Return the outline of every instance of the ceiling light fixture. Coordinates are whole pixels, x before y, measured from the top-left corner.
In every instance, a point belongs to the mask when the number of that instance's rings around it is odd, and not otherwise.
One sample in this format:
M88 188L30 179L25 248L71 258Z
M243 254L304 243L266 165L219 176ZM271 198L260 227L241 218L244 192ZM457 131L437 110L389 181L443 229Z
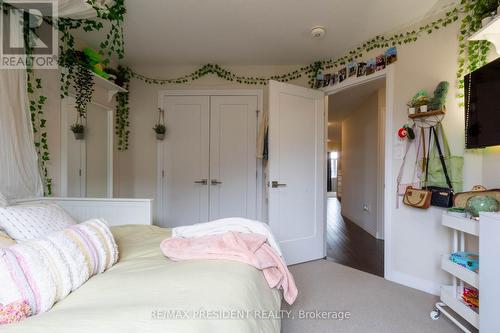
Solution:
M311 29L311 37L314 39L323 39L326 34L326 30L324 27L320 26L316 26Z

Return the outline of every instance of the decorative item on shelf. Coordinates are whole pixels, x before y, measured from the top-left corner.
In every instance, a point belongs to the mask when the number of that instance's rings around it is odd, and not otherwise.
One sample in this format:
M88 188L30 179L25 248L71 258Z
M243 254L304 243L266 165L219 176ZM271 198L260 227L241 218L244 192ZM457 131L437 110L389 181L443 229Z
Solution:
M80 123L77 121L75 124L71 125L70 129L74 134L75 140L82 140L84 139L84 135L85 129L84 125Z
M158 108L159 115L157 124L153 127L153 129L156 134L156 139L160 141L164 140L166 132L166 127L164 123L164 110L160 108Z
M103 62L101 55L99 53L92 49L87 47L83 51L87 58L88 59L91 70L96 74L104 78L105 79L109 79L109 74L104 71L102 62Z
M386 68L386 59L384 54L383 54L376 57L376 71L378 71L382 70Z
M424 90L419 90L406 105L410 108L415 108L417 112L426 112L429 101L428 93Z
M475 185L471 191L457 193L454 198L454 207L462 208L466 208L468 200L475 196L488 196L493 198L500 202L500 189L495 189L487 190L484 186L480 185Z
M448 215L457 217L466 218L466 210L463 208L453 207L448 209Z
M489 196L479 195L478 196L474 196L470 198L467 202L466 208L467 212L473 217L478 219L480 212L497 212L499 209L499 202L494 198Z
M365 73L367 76L372 74L375 73L376 69L376 59L371 59L367 61L366 69Z
M397 48L395 47L391 47L385 51L386 65L389 65L397 61Z
M445 110L446 99L448 94L449 86L449 82L445 81L441 81L437 86L434 92L434 94L430 101L428 105L430 110L432 111L441 110Z
M357 77L361 77L366 75L366 63L364 62L360 62L359 64L358 62L357 73Z
M479 268L479 256L476 254L468 252L456 252L451 254L450 255L450 260L455 263L469 270L473 271L478 272Z
M349 78L351 77L355 77L357 74L357 66L356 62L350 62L347 67L347 70L348 74L347 74Z
M464 302L470 307L475 309L479 308L479 292L477 289L470 287L463 287L463 292L461 297Z
M343 68L339 70L338 75L338 82L340 83L344 81L347 77L347 69L348 68L344 67Z

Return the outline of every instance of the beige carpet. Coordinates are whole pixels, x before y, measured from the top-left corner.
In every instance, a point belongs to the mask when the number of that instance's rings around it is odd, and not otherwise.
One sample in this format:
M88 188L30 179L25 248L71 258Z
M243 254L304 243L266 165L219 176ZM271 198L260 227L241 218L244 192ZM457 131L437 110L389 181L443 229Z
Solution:
M382 333L421 333L430 332L435 333L462 332L443 315L439 320L433 321L429 315L438 297L387 281L374 275L369 274L325 260L320 260L290 267L291 271L295 278L299 291L299 297L293 306L284 308L284 310L291 310L296 319L284 319L282 333L322 333L339 332L344 333L359 332ZM325 311L324 316L334 317L338 311L349 311L351 318L342 320L328 319L316 319L310 320L298 319L301 310L308 311Z

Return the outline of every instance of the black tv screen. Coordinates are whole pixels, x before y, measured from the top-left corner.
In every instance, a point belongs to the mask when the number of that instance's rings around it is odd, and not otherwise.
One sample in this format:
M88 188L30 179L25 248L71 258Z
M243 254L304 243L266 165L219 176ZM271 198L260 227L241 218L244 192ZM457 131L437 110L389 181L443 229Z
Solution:
M466 133L466 148L481 148L491 146L500 145L500 58L464 76L465 78L464 82L465 98L465 111Z

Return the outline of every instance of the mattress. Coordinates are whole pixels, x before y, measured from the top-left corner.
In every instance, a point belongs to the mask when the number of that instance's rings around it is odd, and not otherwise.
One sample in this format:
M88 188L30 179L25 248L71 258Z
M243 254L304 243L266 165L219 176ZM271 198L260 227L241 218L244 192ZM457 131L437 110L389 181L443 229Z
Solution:
M281 301L280 291L269 288L261 272L252 266L237 262L218 260L198 260L174 262L164 257L159 248L160 242L171 235L170 230L153 226L129 225L111 228L120 250L120 261L105 273L92 277L89 281L47 312L27 319L17 324L0 327L0 331L7 332L38 333L43 332L60 333L75 332L111 333L134 332L162 332L189 333L193 332L216 333L227 332L276 333L280 332L280 321L276 315L280 311Z

